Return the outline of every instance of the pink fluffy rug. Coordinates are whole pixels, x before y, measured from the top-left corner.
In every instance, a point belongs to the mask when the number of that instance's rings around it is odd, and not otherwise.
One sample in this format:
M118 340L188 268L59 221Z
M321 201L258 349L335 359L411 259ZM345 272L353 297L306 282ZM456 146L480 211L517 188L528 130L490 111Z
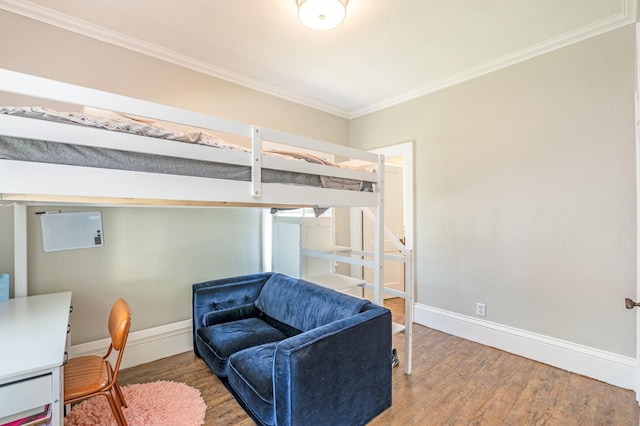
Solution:
M183 383L164 381L159 381L150 383L129 385L122 388L128 408L122 409L130 426L198 426L203 424L207 407L199 391ZM106 398L102 396L97 396L86 400L74 406L64 419L64 426L115 426L116 423Z

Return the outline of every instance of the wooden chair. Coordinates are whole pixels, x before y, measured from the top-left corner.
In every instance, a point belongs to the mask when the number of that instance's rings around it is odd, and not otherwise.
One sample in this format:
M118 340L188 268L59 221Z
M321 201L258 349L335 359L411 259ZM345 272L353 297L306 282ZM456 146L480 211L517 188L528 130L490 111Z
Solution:
M117 376L120 366L131 323L131 314L129 306L124 299L118 299L112 307L109 318L108 326L111 342L107 353L102 357L94 355L71 358L64 367L64 405L80 401L93 396L101 395L106 396L118 426L127 426L127 422L122 411L122 407L126 408L127 406L117 380ZM112 351L116 351L118 355L114 367L107 358L108 358Z

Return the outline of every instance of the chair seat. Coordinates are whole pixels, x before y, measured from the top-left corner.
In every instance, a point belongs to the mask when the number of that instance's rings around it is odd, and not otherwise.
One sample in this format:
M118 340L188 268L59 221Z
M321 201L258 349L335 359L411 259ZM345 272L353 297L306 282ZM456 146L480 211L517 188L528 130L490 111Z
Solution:
M110 378L110 370L105 360L99 356L83 356L70 359L64 367L64 398L65 402L74 400L100 391L108 386Z

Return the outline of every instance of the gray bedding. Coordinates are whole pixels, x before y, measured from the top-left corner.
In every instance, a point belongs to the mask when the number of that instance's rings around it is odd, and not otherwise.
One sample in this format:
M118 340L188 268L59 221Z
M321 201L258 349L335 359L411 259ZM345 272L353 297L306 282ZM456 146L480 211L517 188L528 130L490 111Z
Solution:
M0 136L0 158L13 160L59 164L146 172L179 175L247 181L251 181L251 171L249 167L172 157L99 148L77 145L71 145L37 140ZM321 186L320 176L281 171L262 169L262 181L266 183L292 183L300 185Z
M58 143L39 140L17 138L0 135L0 159L70 165L179 175L246 181L251 181L251 171L249 167L157 155ZM262 183L288 183L311 186L323 187L320 176L293 172L262 169ZM366 183L361 190L371 190L371 185Z
M249 167L149 154L29 139L0 136L0 159L4 159L136 171L246 181L251 181L251 168ZM107 131L112 131L139 135L185 143L206 145L214 149L224 149L250 152L247 148L228 143L216 136L199 129L191 129L185 132L168 129L155 120L91 108L87 108L83 113L71 112L60 112L40 107L6 107L0 107L0 113L14 116L103 129ZM370 191L373 185L358 180L266 169L262 169L262 183L287 183L328 188L362 191ZM319 164L340 167L344 166L310 155L291 152L267 152L266 155L272 155Z

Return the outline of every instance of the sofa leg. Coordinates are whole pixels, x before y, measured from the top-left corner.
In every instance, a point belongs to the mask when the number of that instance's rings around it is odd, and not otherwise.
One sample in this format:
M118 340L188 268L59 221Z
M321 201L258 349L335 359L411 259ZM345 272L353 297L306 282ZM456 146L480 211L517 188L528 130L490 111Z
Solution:
M392 349L391 360L392 368L393 368L399 365L399 357L398 357L396 348L394 348Z

